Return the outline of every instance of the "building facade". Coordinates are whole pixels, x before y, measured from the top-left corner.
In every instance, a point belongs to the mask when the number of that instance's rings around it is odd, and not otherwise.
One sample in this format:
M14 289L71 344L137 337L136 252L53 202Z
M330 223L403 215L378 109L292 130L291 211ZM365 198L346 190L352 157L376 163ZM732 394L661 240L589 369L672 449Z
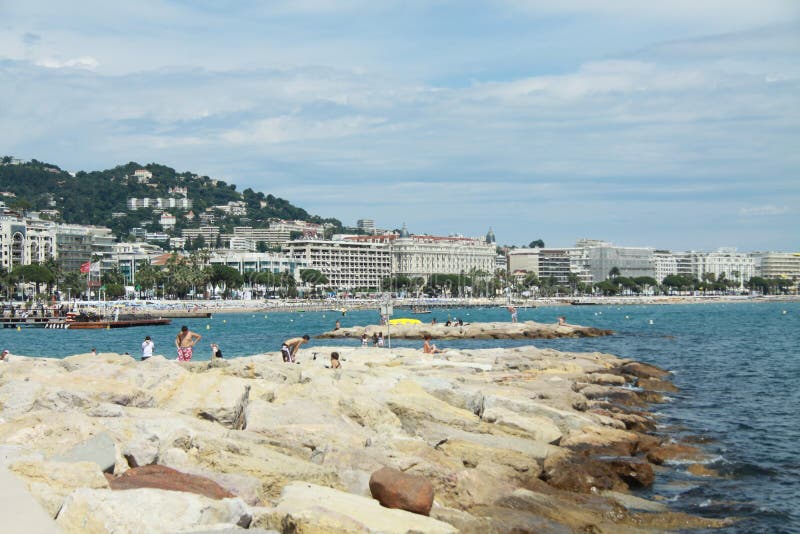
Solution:
M392 257L388 245L380 243L357 242L353 241L297 240L288 242L284 246L284 251L295 261L304 263L311 268L318 270L328 278L328 286L343 290L353 290L359 288L380 288L383 280L392 274Z

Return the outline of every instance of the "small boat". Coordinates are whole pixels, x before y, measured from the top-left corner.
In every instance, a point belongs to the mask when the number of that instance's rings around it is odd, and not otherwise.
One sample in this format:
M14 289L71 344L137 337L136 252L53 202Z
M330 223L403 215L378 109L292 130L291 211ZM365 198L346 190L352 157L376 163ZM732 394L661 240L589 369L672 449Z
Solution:
M112 320L105 319L93 313L81 314L70 312L63 324L63 328L70 329L111 329L141 326L146 326L169 325L172 320L164 318L153 318L151 317L139 318L127 316L122 319ZM48 328L60 328L52 324Z
M415 314L430 314L432 310L425 308L417 307L413 307L412 309L412 313Z
M390 325L402 325L419 324L423 324L420 320L412 318L397 318L395 319L390 319L389 322Z
M159 319L142 319L111 321L78 321L65 323L68 329L111 329L131 327L142 326L147 326L170 325L171 319L157 318Z
M575 306L580 305L597 305L598 303L597 302L587 301L575 300L570 302L570 304Z

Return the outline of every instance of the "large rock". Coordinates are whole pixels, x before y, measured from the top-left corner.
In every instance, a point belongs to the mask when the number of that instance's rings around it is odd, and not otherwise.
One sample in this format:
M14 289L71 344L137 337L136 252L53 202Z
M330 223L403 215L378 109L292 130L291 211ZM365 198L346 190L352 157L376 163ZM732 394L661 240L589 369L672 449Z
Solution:
M56 456L51 460L65 462L93 462L97 464L103 472L112 472L117 461L117 450L116 445L112 437L108 433L104 432L94 436L87 440L74 446L69 450L63 454Z
M201 530L203 526L248 527L252 518L246 504L239 498L215 500L192 493L161 490L148 488L117 492L108 490L78 489L67 498L56 519L58 525L65 533L86 534L164 532L177 532L189 530Z
M432 518L397 509L391 509L383 507L373 499L303 482L293 482L285 487L276 506L272 509L266 509L254 515L252 527L271 528L284 532L313 533L333 532L344 533L407 534L424 532L431 534L456 533L457 529L450 525Z
M214 499L230 498L235 496L216 483L204 477L183 473L165 466L155 465L146 465L146 466L130 469L121 475L110 480L109 483L112 490L127 490L141 488L151 488L175 491L181 491L199 494Z
M162 409L196 416L220 423L231 428L241 428L243 424L242 414L248 403L251 384L245 379L226 375L216 370L203 373L187 373L177 380L164 384L156 389L155 398L156 405Z
M563 435L559 428L555 425L551 419L541 417L522 415L501 407L492 407L483 411L482 418L488 422L506 426L523 431L531 436L534 440L552 444L558 444Z
M62 505L65 498L75 490L80 488L103 489L109 489L108 482L96 463L92 462L64 462L42 461L19 461L9 465L9 470L22 479L30 492L48 513L51 517L55 517Z
M432 484L427 480L421 477L407 474L395 469L385 467L371 474L369 482L370 493L385 507L401 509L428 516L433 503L434 493Z

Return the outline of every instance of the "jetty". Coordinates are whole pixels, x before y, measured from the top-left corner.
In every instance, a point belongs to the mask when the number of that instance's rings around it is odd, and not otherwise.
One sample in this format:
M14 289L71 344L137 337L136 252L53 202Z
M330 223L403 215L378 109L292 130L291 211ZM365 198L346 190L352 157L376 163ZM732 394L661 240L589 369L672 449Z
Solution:
M664 392L674 390L667 371L602 353L566 353L532 346L451 351L436 357L411 348L392 349L345 346L314 346L315 353L339 352L342 368L331 369L309 349L300 349L297 365L283 363L277 352L215 362L177 362L156 354L144 362L113 353L82 354L60 359L12 355L0 364L0 449L8 459L7 472L20 482L15 494L28 491L56 527L66 534L92 532L233 532L245 527L258 532L358 532L454 534L460 532L619 532L634 534L731 526L729 519L697 517L669 510L669 501L650 500L636 491L649 488L674 459L700 461L708 458L700 448L654 433L658 420L645 410L649 403L664 402ZM400 505L392 506L385 491L398 492ZM11 517L3 524L16 526L19 518Z
M368 336L379 333L390 333L393 338L418 339L428 335L435 339L544 339L571 337L596 337L612 335L614 331L586 326L567 324L562 325L539 323L532 321L514 323L506 322L466 323L457 325L414 323L356 326L325 332L315 337L323 339L328 338L360 338L365 332Z

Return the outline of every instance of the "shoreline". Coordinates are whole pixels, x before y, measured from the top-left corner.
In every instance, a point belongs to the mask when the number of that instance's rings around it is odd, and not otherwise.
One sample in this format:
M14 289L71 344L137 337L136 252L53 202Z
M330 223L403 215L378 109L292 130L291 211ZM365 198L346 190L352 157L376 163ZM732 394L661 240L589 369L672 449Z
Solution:
M320 346L299 351L299 365L284 364L277 351L211 362L179 363L156 355L144 363L113 353L75 355L64 359L17 357L0 365L0 445L16 448L9 467L65 532L78 532L112 518L121 530L198 529L205 521L254 528L328 530L357 525L368 531L399 532L414 530L430 532L583 529L592 524L601 531L639 532L728 526L731 521L691 516L669 510L662 502L640 498L635 490L650 487L661 466L673 459L702 462L702 450L654 435L657 420L648 408L674 389L666 370L603 353L570 353L532 347L455 350L433 357L411 348L377 349L343 346ZM428 480L436 491L430 517L375 506L366 484L371 472L386 466ZM142 469L172 469L203 480L165 491L149 477L137 487L137 473ZM166 519L152 512L156 502L172 503L178 498L210 511L201 517L184 513ZM228 498L200 496L196 486L212 483ZM326 369L328 351L340 352L343 369ZM91 442L97 456L76 458L69 451L82 450ZM114 490L123 482L136 492Z
M358 310L378 310L384 301L380 299L308 300L218 300L208 301L186 300L146 301L115 301L102 304L95 302L77 302L81 306L96 311L107 311L111 313L115 306L127 314L147 314L156 315L160 312L174 317L181 312L214 313L322 312L334 312ZM411 308L422 307L431 309L505 307L512 305L520 309L543 307L554 307L580 305L603 306L658 305L724 303L800 302L800 295L763 296L737 295L687 295L683 296L633 296L611 297L565 297L541 299L514 299L510 304L504 299L392 299L395 309L411 312Z

